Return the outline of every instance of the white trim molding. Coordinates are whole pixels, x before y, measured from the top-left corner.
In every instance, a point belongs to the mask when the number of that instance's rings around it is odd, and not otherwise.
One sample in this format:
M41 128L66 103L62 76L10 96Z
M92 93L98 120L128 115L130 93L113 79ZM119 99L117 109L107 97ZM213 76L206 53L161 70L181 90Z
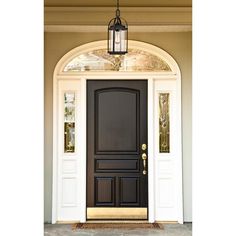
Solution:
M163 50L153 45L142 42L129 40L129 47L143 50L157 56L166 62L172 71L158 72L123 72L115 71L93 72L89 71L81 72L67 72L63 71L66 64L75 57L86 52L102 48L106 48L106 40L89 43L78 47L65 54L57 64L54 71L53 80L53 189L52 224L61 221L73 221L86 222L86 114L86 83L88 79L96 79L109 80L113 79L126 80L136 80L143 79L148 81L148 159L149 163L148 168L148 203L148 218L149 222L162 221L176 221L183 224L182 166L181 115L181 75L179 67L173 57ZM63 149L62 118L62 94L66 91L74 91L76 94L78 109L76 113L77 130L79 137L76 143L78 151L73 155L65 155L61 150ZM159 153L158 146L159 141L158 129L159 117L158 110L159 98L158 93L165 92L170 93L170 129L171 135L170 137L171 153ZM65 196L66 202L62 202L62 196Z
M184 32L192 30L192 7L121 7L122 15L127 21L129 24L129 32ZM45 29L46 32L106 32L109 20L114 17L114 8L110 7L45 7L45 15L44 19Z
M133 32L142 33L147 32L145 33L156 32L191 32L192 30L192 26L190 25L152 25L132 26L133 25L129 26L129 32ZM83 33L100 32L107 32L107 26L103 26L83 25L45 25L44 30L46 32L79 32Z

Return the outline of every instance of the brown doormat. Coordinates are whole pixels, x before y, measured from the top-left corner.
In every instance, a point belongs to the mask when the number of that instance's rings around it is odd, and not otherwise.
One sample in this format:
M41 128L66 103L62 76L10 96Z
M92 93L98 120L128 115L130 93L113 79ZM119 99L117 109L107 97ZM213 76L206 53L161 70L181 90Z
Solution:
M138 228L147 228L164 229L164 227L162 224L158 223L77 223L72 226L73 229L95 229L112 228L118 228L116 229L125 228L133 228L131 229Z

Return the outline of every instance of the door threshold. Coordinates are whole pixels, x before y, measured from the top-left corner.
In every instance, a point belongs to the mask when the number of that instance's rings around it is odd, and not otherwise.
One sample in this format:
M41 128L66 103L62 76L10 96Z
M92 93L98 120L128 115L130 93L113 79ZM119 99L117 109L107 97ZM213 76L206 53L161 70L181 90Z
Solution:
M90 220L147 220L147 208L141 208L113 207L88 207L87 210L87 219Z
M147 220L88 220L85 222L89 224L90 223L115 223L119 224L122 223L126 224L133 223L149 223L149 221Z
M155 221L155 223L166 224L178 224L178 221Z
M55 225L56 224L76 224L81 222L79 221L56 221Z

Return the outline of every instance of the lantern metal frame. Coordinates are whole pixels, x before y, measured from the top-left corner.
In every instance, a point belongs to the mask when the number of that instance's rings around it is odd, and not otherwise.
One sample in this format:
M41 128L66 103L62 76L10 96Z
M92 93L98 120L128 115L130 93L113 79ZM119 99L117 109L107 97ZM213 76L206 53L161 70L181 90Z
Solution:
M108 53L114 55L122 55L128 53L128 24L126 20L120 17L119 2L119 0L117 0L116 18L111 19L108 25L108 32L107 47ZM125 32L125 39L122 40L127 42L124 42L125 50L122 50L121 45L120 44L120 49L118 50L116 50L115 43L115 38L116 32ZM112 38L110 38L110 32L114 32L112 34ZM112 47L110 47L110 42L112 42ZM122 41L121 38L120 36L120 41ZM119 43L121 44L121 42Z

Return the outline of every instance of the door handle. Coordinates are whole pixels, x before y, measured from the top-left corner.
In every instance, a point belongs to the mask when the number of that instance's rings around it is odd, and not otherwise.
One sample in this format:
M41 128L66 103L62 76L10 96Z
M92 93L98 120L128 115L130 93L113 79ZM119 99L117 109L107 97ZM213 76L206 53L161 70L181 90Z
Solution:
M146 166L148 165L146 163L147 157L146 153L144 153L142 154L143 166L143 175L146 175L147 173Z

